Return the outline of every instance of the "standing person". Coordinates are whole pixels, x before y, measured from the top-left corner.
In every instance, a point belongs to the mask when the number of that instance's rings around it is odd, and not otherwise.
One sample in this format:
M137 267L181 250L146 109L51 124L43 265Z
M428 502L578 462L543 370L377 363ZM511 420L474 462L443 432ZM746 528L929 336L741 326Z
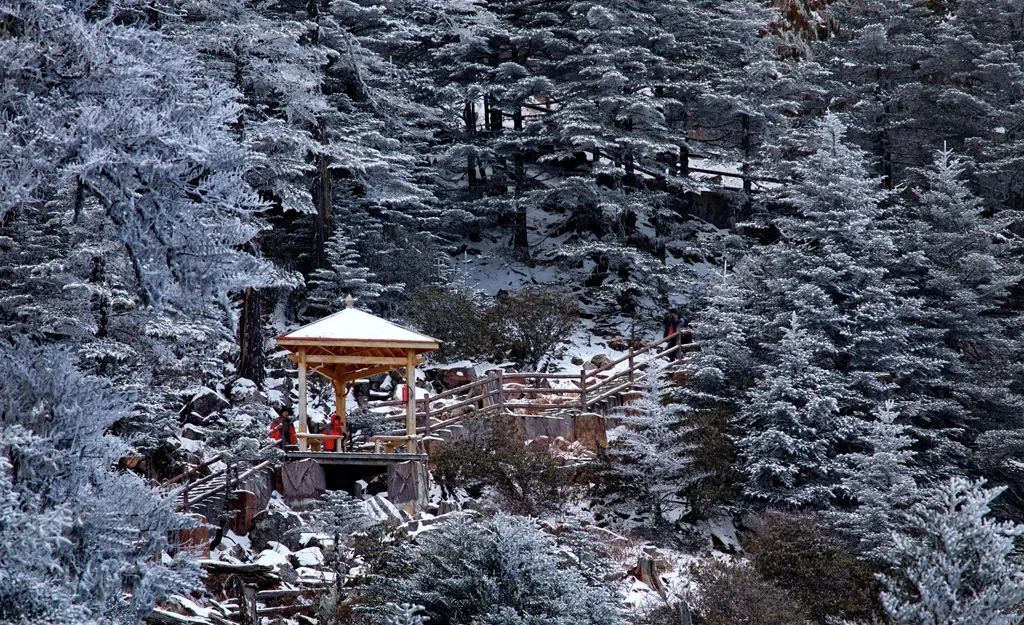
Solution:
M664 319L664 338L670 338L669 343L670 347L675 347L674 357L678 359L681 355L679 348L681 344L680 340L681 336L680 331L683 324L677 309L673 307L674 308L670 308Z
M277 417L271 422L269 430L269 438L279 441L279 446L283 448L287 445L295 445L297 442L297 436L295 428L290 416L290 411L286 406L280 409Z
M323 444L324 450L329 452L336 451L344 451L347 435L340 416L336 413L332 413L330 417L330 421L326 429L323 433L327 435L336 435L341 437L337 439L324 439Z

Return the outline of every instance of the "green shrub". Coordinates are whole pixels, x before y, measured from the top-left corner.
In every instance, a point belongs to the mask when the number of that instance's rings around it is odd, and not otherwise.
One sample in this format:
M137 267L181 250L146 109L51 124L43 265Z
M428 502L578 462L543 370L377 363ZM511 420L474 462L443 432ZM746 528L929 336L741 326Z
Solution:
M706 518L720 508L736 501L739 491L740 475L737 470L737 455L732 440L728 435L729 415L725 410L719 409L695 411L689 418L688 422L693 428L686 441L695 446L690 453L693 460L692 469L696 472L707 476L683 492L692 508L690 518Z
M568 473L557 465L548 452L526 449L513 421L514 416L490 418L487 423L480 422L477 430L468 439L445 443L432 457L434 479L444 493L450 496L456 488L463 488L471 497L479 498L488 487L499 495L502 509L515 514L534 514L559 507L569 494L572 486Z
M491 358L498 360L510 360L524 367L536 368L544 357L552 354L556 347L571 336L578 323L577 310L572 298L562 291L548 287L530 287L514 293L503 293L491 304L478 293L455 286L431 286L418 289L412 295L412 317L423 332L443 341L437 355L443 359L468 359Z
M455 360L465 358L470 359L487 358L495 351L486 311L486 303L480 294L459 287L430 286L415 290L411 295L412 317L423 332L442 341L442 345L436 353L439 358Z
M701 565L693 570L693 578L699 588L694 606L697 617L696 622L700 625L805 625L809 623L809 614L794 596L779 586L766 579L749 563L730 563L715 561Z
M517 292L501 295L487 313L490 330L501 355L525 367L536 368L544 357L550 355L557 346L571 336L578 324L578 310L571 296L561 290L549 287L531 287Z
M767 511L752 524L753 529L743 537L743 545L758 573L766 579L786 589L806 607L812 619L818 623L826 623L829 618L840 618L859 621L868 621L882 610L878 600L880 588L871 567L844 550L839 542L827 535L817 521L811 516Z

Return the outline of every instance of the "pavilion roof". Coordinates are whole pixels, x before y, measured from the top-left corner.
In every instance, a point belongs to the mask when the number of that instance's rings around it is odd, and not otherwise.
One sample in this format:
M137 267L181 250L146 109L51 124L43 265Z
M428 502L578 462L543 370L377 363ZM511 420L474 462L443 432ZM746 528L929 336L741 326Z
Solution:
M349 307L278 337L278 344L287 348L300 348L306 346L339 347L368 347L391 348L420 353L435 350L440 346L440 341L432 337L422 334L353 307Z

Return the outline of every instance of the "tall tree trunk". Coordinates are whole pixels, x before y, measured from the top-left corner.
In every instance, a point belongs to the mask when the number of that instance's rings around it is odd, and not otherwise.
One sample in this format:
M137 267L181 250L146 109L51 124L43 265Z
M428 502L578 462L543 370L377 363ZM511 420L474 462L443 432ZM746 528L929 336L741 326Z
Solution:
M328 157L322 154L317 157L317 172L314 182L314 188L313 197L316 208L316 221L314 235L314 257L315 267L319 268L326 265L326 245L331 235L332 225L332 181ZM318 137L321 145L326 146L328 142L325 122L321 118L318 122Z
M250 287L243 292L243 299L238 328L239 359L237 365L238 376L250 379L262 390L266 375L266 357L264 349L264 338L262 318L263 314L263 297L257 289Z

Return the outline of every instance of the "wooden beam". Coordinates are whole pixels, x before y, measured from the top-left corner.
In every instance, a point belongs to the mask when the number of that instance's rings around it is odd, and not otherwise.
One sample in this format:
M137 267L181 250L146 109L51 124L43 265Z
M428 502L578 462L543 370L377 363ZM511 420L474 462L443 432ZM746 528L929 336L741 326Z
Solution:
M359 370L333 378L335 382L343 383L357 380L374 375L387 372L395 369L396 367L389 365L382 365L384 366L375 367Z
M407 358L379 355L381 356L369 355L364 356L344 355L310 355L306 357L306 363L345 364L358 364L381 365L387 364L398 365L402 365L407 362Z

